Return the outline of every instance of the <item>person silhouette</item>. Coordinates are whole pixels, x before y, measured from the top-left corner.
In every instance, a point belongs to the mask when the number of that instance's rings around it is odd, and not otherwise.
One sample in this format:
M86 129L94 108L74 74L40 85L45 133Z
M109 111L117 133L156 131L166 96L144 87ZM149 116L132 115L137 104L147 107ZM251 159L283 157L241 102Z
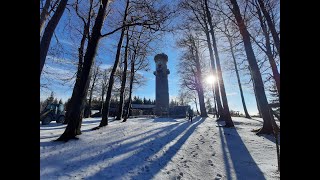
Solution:
M190 108L189 107L188 114L188 121L189 119L192 123L192 119L194 114L193 115L193 110Z

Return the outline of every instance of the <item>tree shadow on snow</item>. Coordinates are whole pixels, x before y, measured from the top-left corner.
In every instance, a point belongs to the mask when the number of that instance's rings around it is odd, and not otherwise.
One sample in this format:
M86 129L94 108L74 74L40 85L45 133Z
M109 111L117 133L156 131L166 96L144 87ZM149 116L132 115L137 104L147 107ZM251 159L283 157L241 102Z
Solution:
M164 168L178 151L181 147L191 135L193 133L197 126L201 124L206 118L197 117L193 120L193 124L189 122L184 125L189 126L189 129L185 131L185 132L177 141L174 145L170 146L168 150L160 157L156 160L149 163L146 163L146 165L142 167L142 172L139 172L138 175L132 176L129 178L136 180L148 180L153 178L160 170ZM182 133L182 132L178 131L178 130L174 132L167 135L167 136L171 137L166 140L165 139L165 143L169 143ZM153 155L152 154L148 154L148 158L152 157ZM180 127L183 129L180 130L184 131L184 127ZM159 147L159 151L161 148L163 147ZM139 165L138 163L137 166Z
M231 171L229 170L233 167L229 163L232 162L236 177L237 180L264 180L266 179L263 174L263 173L255 162L243 141L235 128L225 128L219 127L219 132L221 140L221 145L222 147L225 166L226 171L228 180L232 180ZM228 161L227 152L227 148L230 155L230 157L231 161Z
M266 135L262 134L264 135L258 135L262 138L263 137L268 140L274 143L276 143L276 140L274 135ZM280 132L278 136L278 142L280 146Z
M194 123L192 123L185 121L174 126L171 126L162 130L162 132L168 132L163 136L154 137L161 133L157 133L147 138L154 138L154 139L136 148L137 149L141 149L138 153L134 155L112 164L112 166L107 167L98 172L92 176L85 179L120 179L125 174L131 172L117 170L128 166L125 164L134 164L134 167L131 167L129 171L137 170L138 174L130 176L130 179L143 180L147 180L151 179L155 175L168 163L193 132L197 126L205 120L199 117L194 120ZM168 148L161 157L154 157L155 154L160 151L160 150L179 136L181 134L183 134L181 138L173 145ZM119 153L114 156L118 156L132 150L130 143L129 145L120 146L120 149L115 151ZM109 156L104 158L110 158Z
M167 117L169 118L155 118L154 117L153 122L179 122L175 119L171 118Z
M87 124L91 125L89 124L96 123L100 123L101 122L101 118L97 119L96 118L94 119L87 120L83 119L82 122L82 126ZM108 121L110 122L110 118Z
M53 141L54 139L52 141L42 142L40 142L40 147L44 148L52 146L58 147L59 149L59 146L64 144L66 142L58 141Z
M40 125L40 130L53 130L60 129L64 129L66 128L66 124L57 123L53 122L49 123L51 124L45 125Z
M69 170L64 168L64 166L56 166L54 171L44 174L44 175L48 177L58 172L63 172L63 174L68 174L78 170L75 169L85 169L91 166L104 163L103 161L108 159L111 160L123 156L120 160L116 161L104 168L98 170L90 176L86 176L85 179L121 179L126 173L132 179L150 179L162 169L172 158L190 136L198 125L202 123L206 118L195 118L193 123L186 121L182 121L159 128L149 130L152 134L147 134L146 132L114 142L104 144L90 151L103 151L102 153L77 160L71 162L77 166ZM154 156L159 152L168 144L177 138L181 134L183 135L171 146L166 150L163 151L163 155L159 157ZM70 151L65 154L63 158L65 160L73 159L77 153ZM86 149L79 149L79 151L89 153ZM129 139L134 139L134 141L122 142ZM133 152L135 153L129 156L124 156L128 153L132 153ZM43 166L50 166L50 162L46 162L47 165L43 164ZM128 174L131 172L138 172L138 174ZM55 159L55 157L50 157L50 159ZM113 147L108 149L107 147Z

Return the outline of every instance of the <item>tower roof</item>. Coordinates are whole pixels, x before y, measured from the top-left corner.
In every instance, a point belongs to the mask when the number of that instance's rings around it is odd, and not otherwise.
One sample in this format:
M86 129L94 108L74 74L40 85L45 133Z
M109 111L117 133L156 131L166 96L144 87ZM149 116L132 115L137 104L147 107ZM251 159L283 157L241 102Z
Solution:
M161 54L157 54L154 58L155 63L156 62L160 60L160 61L164 61L168 62L168 56L166 54L162 53Z

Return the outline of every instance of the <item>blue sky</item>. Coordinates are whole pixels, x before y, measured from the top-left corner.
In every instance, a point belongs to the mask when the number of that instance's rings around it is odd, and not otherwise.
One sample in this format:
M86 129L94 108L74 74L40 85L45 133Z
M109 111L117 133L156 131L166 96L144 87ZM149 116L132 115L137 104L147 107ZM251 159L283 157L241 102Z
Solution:
M146 77L147 81L146 85L138 88L133 92L134 95L151 99L155 99L155 77L152 72L155 70L155 64L153 58L156 54L160 53L164 53L168 55L168 67L170 70L169 79L168 77L169 87L169 91L170 99L177 97L179 92L179 77L177 73L177 67L179 55L181 52L181 50L175 47L175 43L174 39L172 35L168 34L165 38L166 39L165 43L162 48L159 48L157 52L151 53L155 55L147 57L148 58L151 70L149 72L143 71L142 74ZM243 112L239 90L237 82L233 74L225 72L223 74L226 91L229 104L229 108L233 110L237 110ZM55 95L58 99L62 98L64 101L71 97L72 89L72 85L62 85L58 82L53 82L51 87L54 91ZM250 89L243 87L245 97L248 110L250 114L256 114L257 112L256 103L255 98ZM102 62L104 66L112 66L114 59L114 54L112 53L108 54L99 52L99 58ZM50 91L42 92L41 96L42 100L50 95ZM55 65L59 68L63 69L63 67L59 65ZM225 59L221 58L221 62ZM49 60L47 64L50 65Z
M155 69L155 64L153 58L157 53L164 53L168 55L168 67L170 71L169 78L169 90L170 100L178 96L179 88L179 77L177 73L177 67L179 55L181 53L181 49L175 47L175 42L176 38L173 34L168 34L163 38L163 42L159 44L157 51L151 53L148 59L150 66L150 72L141 72L147 79L146 85L138 88L133 92L133 95L154 99L155 99L155 76L152 74ZM51 56L71 62L76 62L77 60L76 56L78 39L74 38L71 39L68 31L66 31L63 24L59 24L56 33L60 37L60 42L68 53L66 54L60 54ZM243 109L239 92L239 90L235 75L228 72L223 72L225 86L230 109L243 112ZM100 41L101 46L98 51L97 61L101 61L104 67L113 65L115 53L115 46L118 40L118 33L115 34ZM62 84L57 80L55 81L50 81L49 90L41 91L41 99L47 98L50 94L50 89L54 91L56 97L65 101L71 97L72 89L72 84ZM250 114L257 114L257 108L255 98L252 89L243 86L244 95L246 100L247 108ZM48 70L53 68L62 73L68 74L67 66L62 63L56 63L48 58L45 67ZM221 61L222 67L224 62L229 57L221 55ZM56 46L56 41L52 39L52 46ZM240 79L243 81L248 81L248 79ZM71 71L75 71L74 67ZM240 78L248 78L244 76Z

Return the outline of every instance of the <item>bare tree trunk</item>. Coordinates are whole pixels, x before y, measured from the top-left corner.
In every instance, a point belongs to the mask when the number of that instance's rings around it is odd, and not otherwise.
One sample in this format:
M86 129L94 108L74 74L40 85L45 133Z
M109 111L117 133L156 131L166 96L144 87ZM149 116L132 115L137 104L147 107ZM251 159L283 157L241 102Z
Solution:
M200 111L200 116L203 117L208 117L205 105L204 99L204 95L202 81L202 74L201 70L200 61L198 50L196 45L195 44L194 39L191 39L192 44L191 48L193 46L195 52L194 57L195 55L196 69L197 69L196 76L198 78L196 78L198 82L196 83L198 84L197 89L199 101ZM193 49L190 50L193 51Z
M233 49L233 45L232 42L231 37L227 37L230 45L230 48L234 64L235 68L235 70L236 74L239 87L242 103L244 109L245 117L251 119L251 117L248 112L247 109L244 97L242 88L239 74L237 66L236 60Z
M219 111L217 109L217 103L215 95L214 97L214 108L215 110L214 114L215 112L215 117L218 118L219 118Z
M105 90L106 86L103 84L102 83L102 87L101 98L101 102L100 106L101 106L100 110L100 114L102 114L103 104L104 100Z
M90 73L93 62L94 64L95 57L98 47L99 42L101 38L101 32L102 26L106 16L106 9L108 5L109 0L102 0L92 31L91 38L89 39L88 46L84 58L84 62L80 77L76 82L72 96L69 102L71 106L69 115L65 117L68 119L68 124L64 132L56 141L67 141L75 138L80 133L79 130L81 127L82 118L81 116L84 105L84 101L87 96L88 88L90 81Z
M273 74L274 80L275 80L278 93L280 96L280 73L278 71L277 66L272 54L271 45L269 35L268 31L267 33L267 28L263 20L262 13L261 15L261 11L258 6L257 9L257 13L259 17L260 24L263 31L263 33L266 39L266 50L265 52L267 56L270 63Z
M215 65L213 53L212 46L210 38L209 30L206 30L205 35L206 33L206 38L209 51L210 59L211 60L210 62L214 78L215 77L217 77L216 67ZM218 111L219 113L224 111L221 103L220 94L219 84L214 82L212 83L215 83L213 87L214 87L214 91L213 92L217 103ZM206 28L208 28L207 25L208 24L205 24Z
M257 94L256 94L255 89L254 90L256 101L257 102L257 109L258 109L259 117L262 118L262 112L258 102L258 97L257 97ZM254 88L254 87L253 87Z
M103 106L102 115L102 119L99 125L99 127L102 127L108 125L109 107L110 106L111 94L113 88L114 80L114 76L119 63L120 57L121 48L125 29L122 29L122 30L118 44L117 50L116 57L113 67L113 68L110 75L107 91L106 95L106 99Z
M123 122L126 122L128 118L130 113L130 109L132 101L132 95L133 83L135 71L135 54L133 58L131 58L131 64L130 77L130 81L129 94L128 103L126 109L126 114L125 114Z
M203 117L208 117L207 112L205 106L204 98L203 89L201 88L200 87L198 91L197 89L198 98L199 100L200 112L200 116Z
M44 26L45 22L49 16L49 12L48 12L51 0L46 0L45 3L45 4L40 15L40 33L41 33Z
M85 118L87 118L91 116L91 106L92 102L93 90L95 86L96 79L99 72L99 67L97 66L93 75L93 79L92 84L90 88L90 92L89 96L88 107L87 107L89 111L89 113L85 115Z
M197 115L199 115L200 114L198 109L197 102L196 98L193 98L196 100L194 100L196 107Z
M76 81L80 79L80 76L83 65L84 54L85 44L87 38L89 34L90 22L91 22L90 15L92 10L92 6L93 0L90 0L90 6L89 13L88 11L89 16L87 20L87 22L84 22L83 29L83 34L81 39L79 48L78 49L78 68L76 74ZM69 103L68 106L66 108L66 116L70 116L67 114L70 113L70 109L71 107ZM68 124L68 119L67 119L62 123L64 124ZM76 12L78 9L78 3L76 6ZM82 115L84 112L83 111L82 109ZM78 16L80 17L79 13ZM83 116L84 115L80 116L83 117Z
M125 49L124 60L123 65L124 63L124 69L122 75L121 83L120 94L120 99L118 113L116 119L117 120L121 120L123 113L124 97L125 87L126 85L127 73L128 59L127 61L128 56L128 52L129 38L129 33L128 35L129 28L127 28L126 39L126 44Z
M110 75L108 87L106 96L106 100L104 103L102 114L102 119L98 127L94 129L98 129L100 127L107 126L108 124L109 109L111 97L111 92L113 87L114 81L114 75L118 66L120 58L121 48L123 40L125 29L126 28L122 28L120 37L117 48L116 56L114 64L112 71ZM126 7L123 19L123 24L124 26L127 17L129 4L129 0L127 0Z
M222 117L219 117L224 119L226 123L225 127L234 127L233 121L232 121L229 108L226 94L224 84L220 62L219 56L218 53L216 41L214 33L214 29L212 22L211 13L209 9L207 0L205 0L206 13L208 20L212 41L212 43L215 55L217 70L218 77L220 88L221 95L223 106L223 110Z
M274 122L274 126L278 129L278 127L269 112L269 107L264 88L264 86L260 71L256 60L250 39L250 35L242 18L238 4L236 0L230 0L230 1L232 5L233 6L232 11L236 19L238 27L239 27L240 33L242 36L247 57L249 64L251 74L257 99L257 102L260 108L263 120L263 126L259 131L257 134L271 134L273 133L273 129L272 125Z
M264 4L263 0L257 0L262 11L264 16L265 17L269 28L271 32L272 36L274 40L275 45L279 54L280 57L280 41L277 31L276 33L276 29L274 23L273 23L269 13L267 11Z
M39 78L41 75L42 71L46 58L53 34L62 16L68 1L69 0L61 0L54 14L48 23L45 29L42 37L40 43L40 71Z

